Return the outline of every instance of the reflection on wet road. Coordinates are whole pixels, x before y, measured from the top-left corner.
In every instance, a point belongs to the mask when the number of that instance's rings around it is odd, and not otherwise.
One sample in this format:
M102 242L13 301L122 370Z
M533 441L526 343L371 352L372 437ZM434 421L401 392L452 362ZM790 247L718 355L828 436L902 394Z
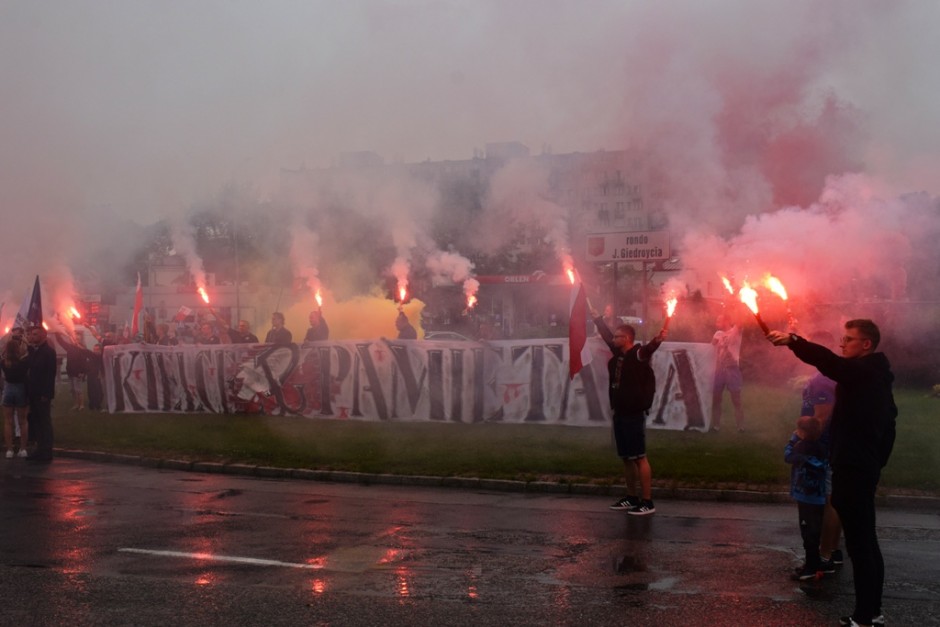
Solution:
M802 591L787 575L802 554L794 506L658 501L655 516L633 517L607 510L607 498L280 481L160 470L59 459L47 468L8 464L0 468L0 491L3 559L0 584L8 592L3 624L285 624L359 625L364 624L492 625L519 624L663 625L680 624L816 625L829 623L852 608L851 573L847 570ZM885 609L893 624L929 624L938 620L940 568L936 564L940 525L935 513L892 511L879 513L888 574Z

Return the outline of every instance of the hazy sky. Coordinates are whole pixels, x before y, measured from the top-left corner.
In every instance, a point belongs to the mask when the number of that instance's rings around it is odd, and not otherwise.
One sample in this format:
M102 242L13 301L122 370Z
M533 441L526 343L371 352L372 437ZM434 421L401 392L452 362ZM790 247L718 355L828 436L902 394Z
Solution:
M673 168L672 206L700 202L699 213L727 207L733 194L732 227L773 202L772 182L801 179L780 202L813 200L825 174L842 174L849 163L896 192L925 190L936 195L940 140L939 2L889 0L714 0L704 1L556 0L329 0L0 0L0 204L9 229L0 238L11 266L35 267L36 242L22 235L37 226L66 265L71 241L94 238L94 223L113 212L147 223L181 210L230 182L251 182L262 196L276 191L279 167L327 166L343 151L374 150L388 159L412 161L468 158L488 141L519 140L536 152L549 145L555 153L636 147ZM793 162L812 164L812 172L793 172Z

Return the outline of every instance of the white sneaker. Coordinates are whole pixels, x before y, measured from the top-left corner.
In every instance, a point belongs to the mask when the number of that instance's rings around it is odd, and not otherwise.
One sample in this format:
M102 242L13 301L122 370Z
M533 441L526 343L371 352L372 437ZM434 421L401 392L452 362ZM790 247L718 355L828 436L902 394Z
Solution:
M12 459L14 456L13 450L8 448L5 455L6 459Z
M25 448L21 448L17 453L17 457L21 458L25 458L28 456Z

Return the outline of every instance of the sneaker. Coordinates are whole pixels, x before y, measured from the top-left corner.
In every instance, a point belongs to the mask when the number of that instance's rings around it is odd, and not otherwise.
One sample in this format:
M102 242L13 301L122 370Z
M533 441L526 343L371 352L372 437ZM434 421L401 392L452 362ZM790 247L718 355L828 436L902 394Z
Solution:
M819 564L818 570L825 574L834 574L836 570L835 562L831 558L827 560L828 559L821 558Z
M640 503L626 512L630 515L635 515L640 516L652 514L655 512L655 506L651 500L645 500Z
M815 579L817 575L817 568L809 566L805 564L801 567L796 568L791 578L793 581L805 581Z
M842 551L838 549L832 551L830 558L830 561L835 565L840 566L843 564L844 560Z
M640 505L640 499L635 496L627 496L610 505L609 508L613 510L628 510Z
M5 455L6 459L12 459L14 456L13 450L8 448Z
M26 458L28 454L25 448L22 448L18 451L17 456L19 458Z
M840 618L838 623L842 626L857 626L860 624L856 622L851 616L845 616ZM885 619L883 615L879 615L872 618L872 626L885 626Z

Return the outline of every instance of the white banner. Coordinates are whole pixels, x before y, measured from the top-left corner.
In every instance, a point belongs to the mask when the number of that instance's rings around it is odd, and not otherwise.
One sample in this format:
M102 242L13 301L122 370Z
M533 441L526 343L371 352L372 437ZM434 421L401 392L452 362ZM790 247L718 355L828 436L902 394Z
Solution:
M611 355L602 341L595 337L587 339L594 358L572 381L568 377L568 338L533 340L474 342L373 340L320 342L302 345L276 346L263 344L167 347L137 344L110 346L104 352L107 404L110 412L181 412L256 413L339 419L406 421L539 423L588 426L609 424L610 412L606 363ZM666 343L654 354L653 365L657 380L657 394L647 422L651 428L705 430L709 423L714 354L711 344Z

